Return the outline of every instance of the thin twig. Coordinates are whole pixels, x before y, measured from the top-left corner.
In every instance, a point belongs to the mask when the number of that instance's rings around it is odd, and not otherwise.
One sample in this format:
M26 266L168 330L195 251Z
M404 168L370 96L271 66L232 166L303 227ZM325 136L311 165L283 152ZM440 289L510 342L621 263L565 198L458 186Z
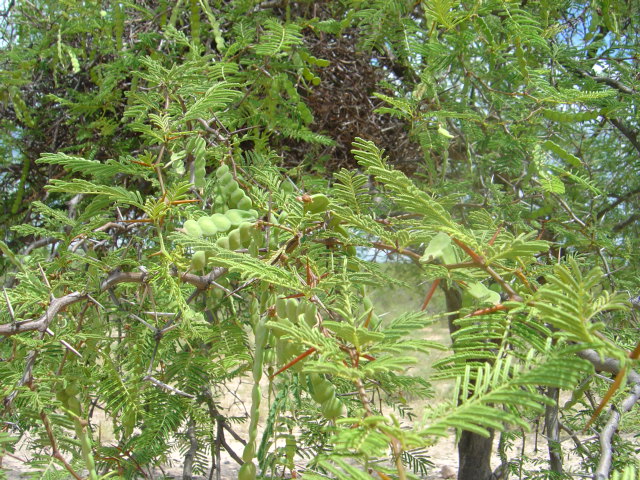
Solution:
M46 432L52 449L52 457L60 461L70 474L77 480L83 480L82 478L73 468L66 460L62 455L58 449L57 443L50 424L48 417L44 411L40 411L40 417L45 427Z
M15 316L13 308L10 300L7 294L6 290L7 289L3 287L3 292L6 302L7 306L11 319L12 322L15 322Z
M193 399L196 397L193 395L185 392L169 385L161 381L150 375L146 375L142 380L148 381L159 387L174 393L177 395L183 396L187 398L191 398Z

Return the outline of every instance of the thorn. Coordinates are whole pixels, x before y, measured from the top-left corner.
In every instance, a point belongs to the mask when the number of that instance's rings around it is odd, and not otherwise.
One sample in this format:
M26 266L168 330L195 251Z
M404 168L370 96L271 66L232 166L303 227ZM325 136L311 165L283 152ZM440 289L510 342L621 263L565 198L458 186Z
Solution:
M269 378L272 379L279 374L285 371L306 357L310 355L316 351L316 347L312 347L307 350L292 360L282 367Z
M425 311L435 292L440 282L440 279L436 279L432 284L428 291L420 311Z

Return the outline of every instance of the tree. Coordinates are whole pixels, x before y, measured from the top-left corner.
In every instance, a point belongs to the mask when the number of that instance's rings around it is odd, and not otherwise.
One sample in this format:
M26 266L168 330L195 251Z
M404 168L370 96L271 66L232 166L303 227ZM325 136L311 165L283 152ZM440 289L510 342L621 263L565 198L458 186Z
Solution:
M637 162L637 18L632 5L614 3L534 5L497 2L394 2L353 3L190 2L163 2L11 2L4 14L3 117L4 181L18 185L3 192L5 239L2 243L7 311L2 314L3 405L14 432L45 431L39 444L71 475L135 477L162 461L173 435L183 435L185 446L184 478L215 464L216 449L225 448L241 463L240 479L291 469L310 452L319 454L305 463L304 478L370 478L367 469L404 479L427 468L417 449L454 429L461 433L459 479L491 477L489 437L511 424L526 429L543 414L549 438L550 475L563 475L558 427L579 431L593 413L591 386L601 394L593 369L627 376L631 383L620 408L630 410L640 394L628 298L613 291L635 292L637 179L625 173ZM454 349L430 380L405 373L416 352L447 348L415 334L435 318L418 311L384 322L377 315L366 289L394 280L362 254L376 249L417 263L430 286L424 307L439 286L446 295ZM235 453L224 437L237 434L219 401L224 385L250 374L254 383L245 451ZM403 391L426 397L435 378L455 380L454 399L425 410L423 427L403 428ZM585 465L595 478L607 478L611 469L611 438L620 418L615 408L608 417L597 419L602 445L598 461L585 454ZM89 415L97 406L116 420L117 445L95 445ZM558 389L577 391L559 422ZM260 419L264 372L268 372L269 415ZM632 465L632 458L620 455L618 467ZM371 463L388 455L390 464Z

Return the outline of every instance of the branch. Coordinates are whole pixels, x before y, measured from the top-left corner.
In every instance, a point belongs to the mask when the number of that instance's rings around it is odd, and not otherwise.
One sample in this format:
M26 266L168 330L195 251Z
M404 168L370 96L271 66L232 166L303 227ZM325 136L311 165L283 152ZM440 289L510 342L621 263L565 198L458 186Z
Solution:
M632 214L628 218L623 221L620 222L613 226L612 231L616 233L622 230L628 226L630 224L634 222L640 218L640 214L636 213Z
M619 361L612 358L607 358L602 360L599 353L592 349L586 349L578 352L578 356L588 361L593 364L595 369L599 371L602 371L613 374L618 374L622 368ZM631 369L628 374L628 380L635 384L640 384L640 374Z
M611 468L613 454L611 440L618 427L621 417L621 413L627 412L637 403L640 398L640 375L636 371L630 370L627 376L628 380L634 384L631 389L630 393L621 405L620 410L612 406L609 419L599 434L600 438L600 448L601 454L599 463L593 477L594 480L606 480L609 476L609 472ZM580 357L591 362L597 370L603 371L618 375L622 369L620 362L612 358L601 359L600 355L595 350L587 349L577 353Z
M0 11L0 16L4 17L8 17L9 14L11 10L14 6L15 2L15 0L11 0L4 11Z
M633 131L619 120L610 118L608 118L609 122L617 128L631 143L636 150L636 151L640 153L640 142L638 141L638 137L637 132Z
M628 94L634 94L634 90L621 82L613 78L604 76L598 76L592 75L585 71L581 69L575 68L571 68L585 78L587 78L596 82L605 84L623 93Z
M47 330L52 320L60 311L68 306L83 300L87 298L87 294L78 292L74 292L62 297L53 299L45 313L37 320L30 320L0 325L0 335L9 336L20 333L37 330L43 332Z
M605 480L609 478L609 474L612 462L612 438L618 428L621 417L621 412L626 412L630 410L640 399L640 384L636 383L631 389L631 393L626 398L621 405L620 411L614 407L611 408L611 414L607 422L600 433L600 443L601 457L593 477L594 480Z
M142 380L151 382L153 384L161 388L171 392L177 395L182 396L188 398L195 398L195 396L191 394L185 392L169 385L161 381L150 375L146 375Z
M604 207L599 211L597 212L596 217L599 221L606 213L615 208L622 203L626 202L628 200L632 197L636 195L640 194L640 187L639 189L635 189L628 192L620 196L612 203Z
M177 270L172 271L171 275L176 277L185 282L193 285L201 290L205 290L215 285L215 280L227 272L227 268L217 267L212 270L208 275L200 276L189 273L184 273L180 274ZM108 290L121 283L144 283L148 280L149 274L145 273L130 272L114 271L102 282L100 287L102 291Z
M76 480L82 480L82 478L73 468L66 460L59 450L49 419L45 412L41 410L40 414L40 418L42 419L49 441L52 451L51 456L61 462L66 469L72 477Z
M504 292L508 294L510 299L516 301L522 301L522 299L512 287L494 270L490 266L486 264L484 257L477 253L462 241L454 237L451 237L454 242L467 253L476 264L488 274L500 285Z

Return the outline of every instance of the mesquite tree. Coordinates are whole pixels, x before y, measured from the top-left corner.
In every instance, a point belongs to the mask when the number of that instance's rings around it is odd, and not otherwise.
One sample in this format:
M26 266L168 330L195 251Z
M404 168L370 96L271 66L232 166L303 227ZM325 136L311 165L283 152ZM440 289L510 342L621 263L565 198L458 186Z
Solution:
M184 446L183 476L220 471L219 452L223 448L240 464L239 479L278 477L284 470L311 478L370 478L371 472L402 479L426 473L430 464L421 450L441 436L459 434L460 479L487 479L512 469L523 475L522 463L501 449L502 467L492 474L490 438L513 425L524 431L543 418L549 443L549 476L565 476L558 429L570 431L587 472L599 479L609 476L620 413L631 409L640 395L630 297L636 297L637 177L628 173L637 162L637 16L627 3L403 2L308 3L192 0L185 2L9 2L3 15L2 166L4 308L0 325L3 425L0 442L7 453L21 436L31 434L35 453L26 467L47 477L137 478L161 464L177 438ZM425 303L395 318L383 319L367 293L395 282L370 256L383 251L391 260L415 262L422 278L407 289L424 289ZM248 433L244 439L221 402L229 385L245 380L253 385L246 404ZM450 400L433 402L411 423L404 397L430 398L435 379L455 384ZM407 370L420 351L449 350L428 379ZM447 316L453 342L451 348L423 337L421 329ZM114 440L103 444L92 420L97 407L114 423ZM432 316L423 312L437 289L444 291L448 311ZM574 434L585 427L600 434L597 454ZM625 443L617 443L617 468L633 464ZM596 371L615 375L611 389L599 382ZM559 391L574 391L570 401L559 407ZM236 452L226 439L231 435L245 445Z

